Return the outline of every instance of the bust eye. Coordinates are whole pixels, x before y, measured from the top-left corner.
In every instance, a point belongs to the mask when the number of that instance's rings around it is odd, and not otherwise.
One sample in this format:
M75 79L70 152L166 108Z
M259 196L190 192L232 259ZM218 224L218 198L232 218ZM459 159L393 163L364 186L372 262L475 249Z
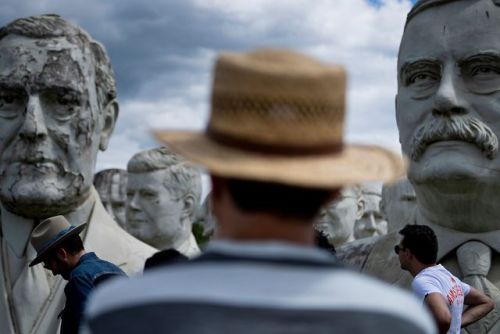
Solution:
M407 84L410 85L419 85L431 83L437 80L436 76L429 72L419 72L409 76L407 80Z
M79 99L75 96L73 94L67 93L65 94L58 94L57 98L57 102L58 104L66 106L67 105L79 105L80 103Z
M496 68L497 67L483 65L481 66L477 66L472 69L471 73L473 76L477 76L494 74L498 74L500 73L500 69Z
M0 117L4 119L13 119L17 117L23 109L25 99L23 94L14 91L6 90L0 90Z

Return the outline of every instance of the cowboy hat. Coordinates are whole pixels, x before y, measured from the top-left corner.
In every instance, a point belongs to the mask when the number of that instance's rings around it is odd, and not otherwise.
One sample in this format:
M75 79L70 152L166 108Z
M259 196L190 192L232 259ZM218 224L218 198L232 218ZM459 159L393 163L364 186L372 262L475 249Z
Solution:
M41 222L33 231L31 235L31 243L37 252L37 256L29 265L30 267L42 262L48 253L70 237L79 234L87 224L85 223L76 227L70 224L63 215L59 215L47 219Z
M365 145L348 145L343 143L346 75L342 66L326 65L304 55L288 50L261 49L246 53L224 53L219 56L215 66L211 102L211 111L208 126L202 134L185 131L155 131L154 137L195 163L202 165L211 173L220 176L316 188L331 188L377 180L394 181L404 173L404 163L401 157L383 148Z

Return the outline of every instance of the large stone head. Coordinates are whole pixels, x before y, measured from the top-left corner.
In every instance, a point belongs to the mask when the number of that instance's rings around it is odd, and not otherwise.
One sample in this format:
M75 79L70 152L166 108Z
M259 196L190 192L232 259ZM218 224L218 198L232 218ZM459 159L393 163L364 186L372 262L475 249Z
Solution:
M165 248L165 244L173 247L180 240L184 240L190 236L192 224L198 209L201 193L201 175L196 169L187 164L185 159L164 147L136 153L128 163L127 208L127 231L133 235L149 244L158 248Z
M127 183L127 171L120 169L114 168L112 169L105 169L95 174L94 179L94 185L106 210L122 228L125 228L126 216L126 203L127 197L126 193Z
M315 223L315 228L319 231L336 247L337 247L347 242L354 240L354 225L356 221L361 218L363 212L364 204L362 199L361 190L358 186L343 188L338 198L322 210L319 218Z
M357 220L354 226L354 235L356 239L366 238L369 237L383 235L387 233L388 227L387 222L382 213L380 204L381 202L381 187L376 184L363 184L361 188L364 205L363 213L361 218Z
M110 62L103 47L80 28L55 15L45 15L15 20L0 29L0 200L8 210L25 217L40 218L67 212L82 203L90 194L98 149L105 150L116 120L118 109L114 77Z
M396 99L397 122L403 151L410 157L409 178L414 186L419 200L419 212L430 217L430 211L437 212L434 222L458 229L476 232L499 229L497 201L500 188L500 157L498 153L498 137L500 133L500 31L500 2L493 0L422 0L417 3L408 16L399 52L398 65L398 93ZM471 221L481 221L481 225L473 225Z

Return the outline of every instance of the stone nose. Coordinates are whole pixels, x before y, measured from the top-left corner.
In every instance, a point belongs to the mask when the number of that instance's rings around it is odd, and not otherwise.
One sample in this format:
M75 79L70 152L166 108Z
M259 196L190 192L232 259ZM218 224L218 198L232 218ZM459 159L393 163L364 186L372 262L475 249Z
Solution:
M28 102L26 108L24 121L20 130L19 134L21 138L28 140L41 140L47 138L47 130L43 113L41 102L39 97L36 93L35 95L29 95Z
M456 75L454 68L448 67L449 68L444 67L439 87L434 97L434 103L432 113L436 116L448 116L464 114L467 112L467 107L462 95L460 88L460 81Z

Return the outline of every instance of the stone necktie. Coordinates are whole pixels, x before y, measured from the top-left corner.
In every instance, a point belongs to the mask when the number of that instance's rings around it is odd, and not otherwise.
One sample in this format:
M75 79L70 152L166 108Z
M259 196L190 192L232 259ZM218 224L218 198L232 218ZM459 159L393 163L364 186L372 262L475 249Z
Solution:
M462 281L484 293L494 300L495 304L495 309L482 319L466 327L465 333L477 334L488 333L500 318L500 313L498 309L500 305L500 291L492 282L487 279L487 275L491 267L492 252L490 247L479 241L470 241L461 245L456 251L457 259L463 275Z

